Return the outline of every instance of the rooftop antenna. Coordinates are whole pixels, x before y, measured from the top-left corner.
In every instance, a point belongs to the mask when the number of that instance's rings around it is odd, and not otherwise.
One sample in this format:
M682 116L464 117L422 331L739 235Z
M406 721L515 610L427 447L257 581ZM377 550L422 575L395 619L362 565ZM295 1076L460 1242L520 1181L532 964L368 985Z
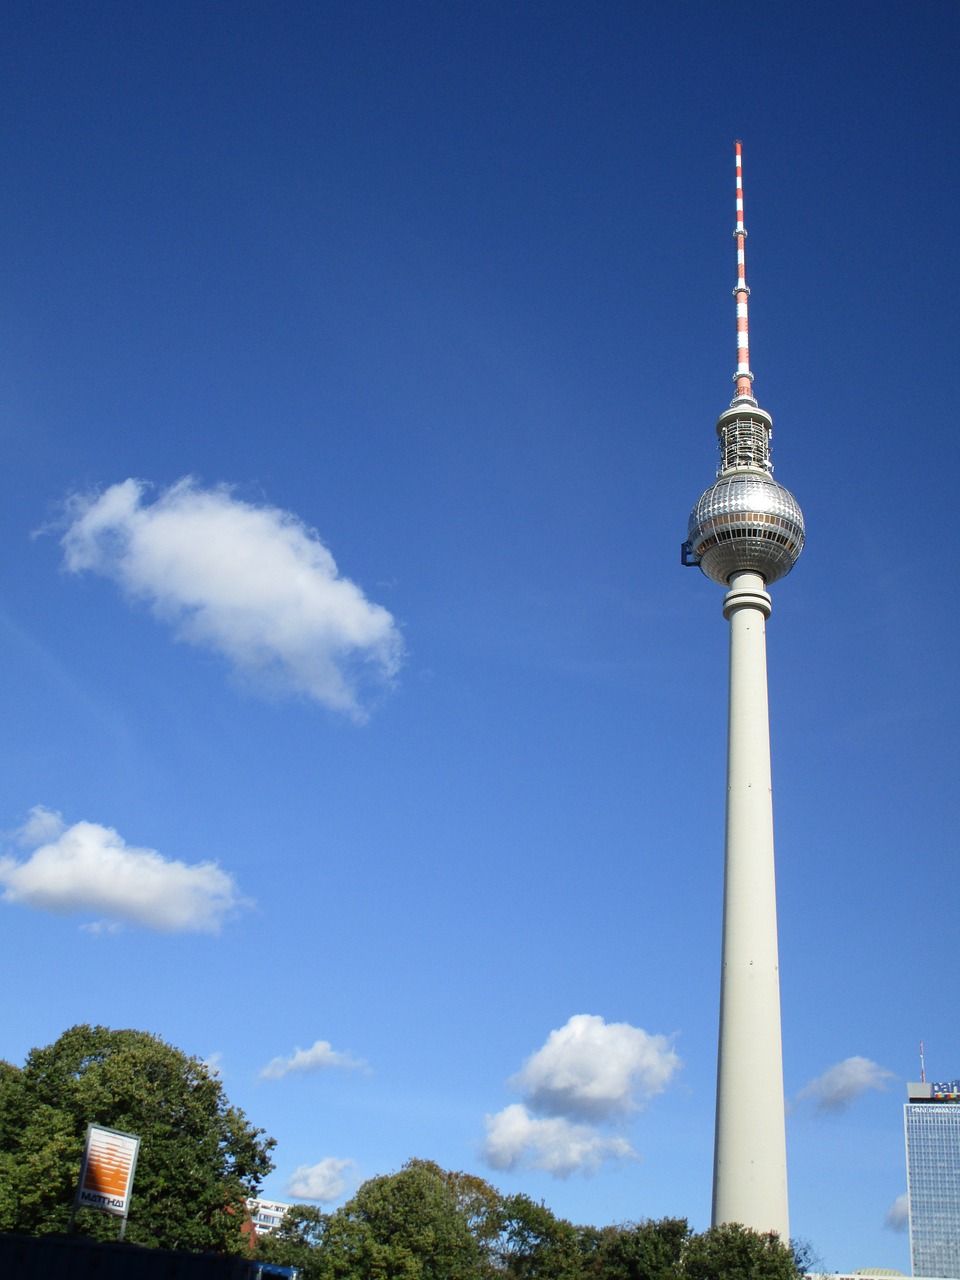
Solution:
M921 1038L919 1045L921 1073L921 1083L925 1083L924 1054L924 1046Z

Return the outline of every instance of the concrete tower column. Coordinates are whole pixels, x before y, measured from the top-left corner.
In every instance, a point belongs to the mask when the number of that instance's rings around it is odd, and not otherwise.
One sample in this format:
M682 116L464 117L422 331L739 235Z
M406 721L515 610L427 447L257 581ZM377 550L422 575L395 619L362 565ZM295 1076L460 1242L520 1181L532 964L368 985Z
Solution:
M777 1231L783 1241L789 1240L779 979L765 628L772 604L760 573L745 571L732 573L723 611L730 624L729 713L722 958L713 1209L713 1224L735 1221L760 1231Z

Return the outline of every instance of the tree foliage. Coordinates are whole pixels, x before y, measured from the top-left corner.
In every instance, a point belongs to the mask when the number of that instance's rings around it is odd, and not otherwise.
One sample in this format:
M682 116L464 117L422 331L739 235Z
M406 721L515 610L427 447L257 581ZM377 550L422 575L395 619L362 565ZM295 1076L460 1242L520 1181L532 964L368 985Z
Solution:
M315 1206L299 1204L290 1206L277 1230L258 1238L255 1254L260 1261L298 1269L300 1280L322 1280L330 1274L324 1249L329 1217Z
M680 1268L681 1280L796 1280L798 1273L791 1247L781 1242L776 1233L761 1233L750 1230L738 1223L729 1223L716 1226L701 1234L691 1237L684 1250Z
M718 1227L698 1235L691 1232L685 1219L634 1222L600 1229L575 1225L554 1215L545 1205L520 1194L504 1196L488 1183L470 1174L448 1172L430 1161L410 1160L399 1173L370 1179L346 1204L329 1216L307 1206L293 1206L278 1233L257 1244L261 1259L299 1267L304 1280L748 1280L798 1280L799 1273L791 1249L773 1236L758 1234L737 1225Z
M478 1238L473 1232L455 1181L430 1162L411 1161L397 1174L370 1179L329 1221L326 1242L332 1277L370 1276L390 1280L477 1280L482 1274L483 1250Z
M538 1204L522 1194L505 1197L501 1213L501 1231L494 1258L503 1273L518 1280L570 1280L583 1274L584 1266L598 1243L588 1229L575 1227L568 1221L558 1218L543 1204Z
M246 1201L273 1167L268 1154L275 1143L249 1124L241 1111L229 1105L221 1084L199 1061L145 1032L79 1025L64 1033L53 1045L31 1051L22 1070L5 1063L0 1068L0 1229L38 1234L67 1230L89 1122L136 1134L141 1142L126 1235L132 1243L200 1251L238 1252L244 1247L241 1233ZM79 1211L75 1231L100 1238L116 1238L117 1220L90 1210Z
M691 1235L687 1221L683 1219L665 1219L657 1221L646 1221L607 1228L601 1233L600 1252L600 1272L605 1280L672 1280L676 1277Z

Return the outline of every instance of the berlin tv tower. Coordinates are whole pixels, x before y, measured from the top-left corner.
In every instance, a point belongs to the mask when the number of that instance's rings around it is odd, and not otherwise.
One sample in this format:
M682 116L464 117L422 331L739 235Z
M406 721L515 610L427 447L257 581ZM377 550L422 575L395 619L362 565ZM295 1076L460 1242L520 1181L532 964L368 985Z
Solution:
M748 290L745 274L741 144L736 142L737 282L735 287L738 349L734 399L717 423L720 458L717 480L699 499L691 515L681 558L685 565L698 565L706 576L728 588L722 610L730 624L729 711L722 959L712 1223L738 1222L761 1232L775 1231L788 1243L789 1233L765 630L772 603L766 588L790 572L804 545L804 522L794 496L773 480L770 453L772 418L754 399L748 336Z

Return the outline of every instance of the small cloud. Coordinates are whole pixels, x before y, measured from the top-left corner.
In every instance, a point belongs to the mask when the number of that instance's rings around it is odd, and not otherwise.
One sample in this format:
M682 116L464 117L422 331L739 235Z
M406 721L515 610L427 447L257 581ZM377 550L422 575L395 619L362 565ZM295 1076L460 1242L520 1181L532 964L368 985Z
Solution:
M819 1112L840 1112L846 1110L866 1091L870 1089L881 1091L887 1088L888 1082L896 1078L895 1073L879 1066L876 1062L861 1056L853 1056L831 1067L820 1076L808 1083L797 1095L797 1101L812 1099Z
M146 502L147 484L130 478L99 493L73 496L67 503L68 526L62 540L65 567L72 573L93 572L115 581L130 598L146 601L155 616L172 627L178 639L222 655L253 687L270 694L298 694L359 720L365 719L365 694L393 682L405 650L396 621L385 608L369 601L357 585L340 575L332 555L315 532L287 510L240 501L226 485L205 489L188 476Z
M17 842L35 849L25 861L0 856L0 883L3 901L57 914L87 912L108 918L85 926L93 932L108 932L122 924L136 924L165 933L192 932L218 933L225 918L250 903L243 899L233 878L212 862L189 864L163 856L154 850L129 846L115 830L93 822L79 822L67 828L59 815L38 806L16 836Z
M576 1172L588 1176L596 1172L605 1161L613 1159L636 1158L636 1154L625 1138L614 1136L605 1136L594 1126L574 1124L562 1117L540 1118L532 1116L523 1104L514 1104L495 1114L486 1116L487 1135L483 1148L483 1158L493 1169L506 1170L521 1167L541 1169L563 1179Z
M278 1056L271 1060L260 1072L260 1077L266 1079L279 1079L291 1074L312 1072L333 1068L369 1072L369 1065L361 1059L357 1059L348 1054L334 1050L329 1042L319 1039L310 1049L304 1050L297 1048L290 1057Z
M202 1061L203 1066L211 1077L219 1077L221 1073L221 1064L223 1056L222 1051L215 1051Z
M287 1184L286 1194L299 1201L331 1202L341 1197L356 1185L356 1164L353 1160L328 1157L311 1166L304 1165L297 1168Z
M56 841L66 828L62 814L46 809L42 806L35 806L30 810L28 820L13 834L17 844L22 847L35 848Z
M78 929L95 937L103 935L112 936L122 931L122 925L115 921L96 920L98 921L87 922L80 925Z
M888 1210L885 1219L885 1227L897 1232L906 1232L909 1227L909 1208L908 1195L904 1193L897 1197Z
M653 1035L623 1022L607 1024L601 1016L581 1014L571 1017L565 1026L550 1033L544 1046L532 1055L510 1083L524 1094L528 1108L537 1113L586 1121L610 1121L640 1107L639 1095L647 1099L663 1091L681 1064L667 1036Z

